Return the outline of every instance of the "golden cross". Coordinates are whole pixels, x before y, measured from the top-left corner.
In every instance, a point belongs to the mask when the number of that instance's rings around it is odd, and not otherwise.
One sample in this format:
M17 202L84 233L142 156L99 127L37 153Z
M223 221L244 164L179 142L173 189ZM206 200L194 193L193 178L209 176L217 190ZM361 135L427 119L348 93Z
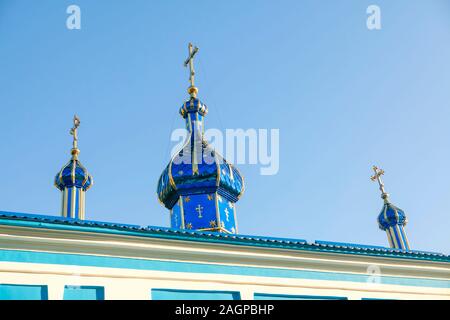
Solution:
M228 208L225 208L224 212L225 212L226 216L226 220L228 223L229 219L229 213Z
M198 218L202 218L203 216L202 217L203 208L199 203L195 210L198 212Z
M73 137L73 149L77 149L78 147L77 143L78 141L77 130L80 124L80 120L77 115L74 115L73 121L74 125L70 130L70 133Z
M190 42L188 47L189 49L189 55L187 59L185 60L184 65L186 68L189 64L190 71L190 75L189 80L191 85L190 89L193 88L195 88L195 83L194 79L195 75L194 64L194 57L195 55L198 51L198 47L194 47ZM188 92L192 94L192 90Z
M387 195L384 188L384 184L381 178L381 176L385 174L384 170L381 169L376 166L372 166L374 167L372 168L375 174L372 177L371 175L371 180L373 181L377 181L379 185L380 190L382 193L382 197L385 195Z

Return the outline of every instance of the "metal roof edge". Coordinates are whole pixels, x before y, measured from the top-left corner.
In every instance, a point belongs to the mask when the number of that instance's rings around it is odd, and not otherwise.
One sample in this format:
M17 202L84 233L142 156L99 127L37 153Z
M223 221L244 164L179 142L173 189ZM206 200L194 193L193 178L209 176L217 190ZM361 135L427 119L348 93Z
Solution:
M409 251L376 246L326 241L321 241L309 242L303 239L295 239L237 234L230 234L213 232L173 229L164 227L150 226L145 226L88 220L80 220L55 216L10 212L0 211L0 224L28 227L45 228L89 232L94 232L125 235L154 237L188 241L193 241L210 242L263 247L334 253L349 254L395 258L423 260L439 262L450 262L450 256L440 253L413 250Z

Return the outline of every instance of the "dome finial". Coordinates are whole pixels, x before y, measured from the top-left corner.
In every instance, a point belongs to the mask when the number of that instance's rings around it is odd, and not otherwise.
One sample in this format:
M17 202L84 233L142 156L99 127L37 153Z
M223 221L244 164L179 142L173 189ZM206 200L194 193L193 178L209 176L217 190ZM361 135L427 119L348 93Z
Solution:
M372 168L375 174L372 177L371 175L371 180L373 181L377 181L379 185L379 188L382 194L381 197L385 202L389 202L388 198L389 196L389 194L385 192L384 184L381 178L381 176L385 173L383 169L381 169L374 165Z
M73 126L70 130L70 133L73 137L73 146L71 151L72 157L72 159L76 160L80 151L78 148L78 140L77 131L80 124L80 120L77 115L74 115L73 121L74 125Z
M189 43L188 47L189 51L189 55L187 59L185 60L184 65L186 68L189 64L190 71L190 75L189 79L190 83L190 87L188 89L188 93L192 96L190 97L196 98L198 92L198 88L196 87L195 86L195 78L194 61L194 57L195 55L198 51L198 47L192 45L192 43Z

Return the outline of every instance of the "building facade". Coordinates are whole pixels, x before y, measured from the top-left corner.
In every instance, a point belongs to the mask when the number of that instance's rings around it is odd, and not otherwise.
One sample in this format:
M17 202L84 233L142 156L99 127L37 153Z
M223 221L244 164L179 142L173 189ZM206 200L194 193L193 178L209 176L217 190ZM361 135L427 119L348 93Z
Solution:
M450 256L441 254L377 247L327 242L309 242L302 240L259 237L204 231L180 230L171 228L147 227L88 221L69 218L0 212L0 299L355 299L450 299Z
M93 184L93 177L79 160L78 137L79 118L75 116L74 125L70 132L73 138L70 160L57 174L53 182L62 194L61 217L0 211L0 299L94 299L246 299L450 299L450 256L438 253L415 251L411 249L404 227L407 221L405 213L390 202L381 178L384 172L375 166L373 180L378 182L384 206L378 217L379 227L386 232L390 248L351 244L242 235L238 233L236 204L244 192L244 178L236 167L229 163L209 145L203 136L208 108L198 97L198 90L195 86L193 61L198 49L189 44L189 56L185 63L190 69L189 99L182 104L179 112L185 121L188 133L184 146L177 152L163 171L157 185L157 198L169 211L171 228L108 223L86 220L85 205L85 193Z

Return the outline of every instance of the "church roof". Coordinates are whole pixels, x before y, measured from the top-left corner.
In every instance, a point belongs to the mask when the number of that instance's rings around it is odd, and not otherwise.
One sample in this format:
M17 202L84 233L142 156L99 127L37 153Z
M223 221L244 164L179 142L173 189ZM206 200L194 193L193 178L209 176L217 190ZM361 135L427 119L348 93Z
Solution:
M151 226L143 226L127 224L106 222L83 220L53 216L10 212L0 211L0 225L10 225L28 227L103 233L122 235L160 238L189 241L197 241L238 245L297 250L331 253L352 254L370 256L378 256L390 258L395 258L425 260L443 262L450 262L450 256L440 253L412 250L407 251L403 250L377 246L324 241L317 241L311 242L301 239L295 239L223 233L185 230Z

